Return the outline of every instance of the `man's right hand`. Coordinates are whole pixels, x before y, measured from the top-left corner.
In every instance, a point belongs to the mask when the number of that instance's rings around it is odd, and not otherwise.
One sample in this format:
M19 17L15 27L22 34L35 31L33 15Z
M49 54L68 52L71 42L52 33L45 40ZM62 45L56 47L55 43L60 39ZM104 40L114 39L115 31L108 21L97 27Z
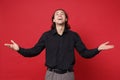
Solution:
M4 45L8 47L9 48L14 49L12 50L18 51L19 49L19 47L17 43L16 43L12 40L11 39L11 44L5 43Z

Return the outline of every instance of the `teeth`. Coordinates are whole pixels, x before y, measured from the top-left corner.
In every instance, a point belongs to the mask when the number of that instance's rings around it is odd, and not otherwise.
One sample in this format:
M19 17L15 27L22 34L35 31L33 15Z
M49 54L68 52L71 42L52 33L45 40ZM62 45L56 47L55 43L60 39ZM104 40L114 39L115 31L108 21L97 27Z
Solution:
M62 18L58 18L58 20L62 20Z

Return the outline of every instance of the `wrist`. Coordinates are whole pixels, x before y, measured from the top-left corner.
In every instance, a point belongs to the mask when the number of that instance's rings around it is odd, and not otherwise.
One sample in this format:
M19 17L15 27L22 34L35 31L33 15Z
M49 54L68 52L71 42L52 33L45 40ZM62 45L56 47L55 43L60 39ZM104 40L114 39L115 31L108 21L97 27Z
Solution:
M102 49L98 47L98 49L97 47L98 51L102 51Z

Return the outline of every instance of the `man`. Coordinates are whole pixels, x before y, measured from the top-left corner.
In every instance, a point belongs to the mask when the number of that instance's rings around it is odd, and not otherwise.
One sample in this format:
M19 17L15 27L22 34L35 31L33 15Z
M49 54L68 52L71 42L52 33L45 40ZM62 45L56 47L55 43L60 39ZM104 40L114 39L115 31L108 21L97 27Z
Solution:
M78 34L77 33L70 30L70 26L68 24L68 16L66 12L62 9L57 9L54 13L52 17L52 21L53 23L51 28L52 29L44 33L37 43L33 48L27 49L22 48L18 46L19 45L12 40L11 39L12 44L6 44L4 45L14 50L19 52L22 55L26 57L32 57L38 55L45 47L46 49L46 62L47 70L45 80L74 80L74 72L73 67L75 63L74 48L76 48L79 53L82 57L89 58L93 57L99 53L100 51L105 50L111 49L115 46L111 45L108 45L109 42L104 43L102 44L97 48L89 50L87 49L81 40Z

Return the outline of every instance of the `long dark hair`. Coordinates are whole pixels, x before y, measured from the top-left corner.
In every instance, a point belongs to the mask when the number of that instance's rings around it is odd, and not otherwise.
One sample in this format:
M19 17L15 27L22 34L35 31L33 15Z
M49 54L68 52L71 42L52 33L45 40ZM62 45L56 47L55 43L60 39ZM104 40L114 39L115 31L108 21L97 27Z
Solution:
M55 29L56 27L56 25L54 21L53 23L54 16L56 11L61 10L65 13L65 18L66 16L67 20L65 23L65 29L70 29L70 25L68 23L68 15L65 10L61 9L56 9L58 10L55 10L53 15L52 16L52 22L51 29Z

